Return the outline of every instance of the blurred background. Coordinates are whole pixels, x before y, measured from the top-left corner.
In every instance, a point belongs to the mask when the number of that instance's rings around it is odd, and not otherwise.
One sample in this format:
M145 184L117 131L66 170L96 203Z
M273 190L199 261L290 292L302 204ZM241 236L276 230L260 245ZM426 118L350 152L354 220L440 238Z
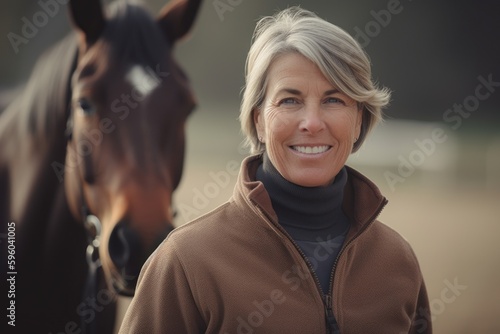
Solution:
M351 157L349 163L376 182L390 202L379 218L386 224L397 230L410 242L418 256L427 284L436 333L500 333L500 190L500 3L493 0L467 1L385 0L289 1L205 0L192 34L176 48L176 56L190 77L198 99L198 108L188 122L187 152L184 177L175 197L178 226L218 206L229 198L236 178L233 169L248 153L241 145L238 117L241 88L244 83L244 65L256 19L292 5L301 5L349 32L364 46L372 61L374 80L393 90L393 100L386 112L386 121L373 132L362 149ZM43 9L39 1L7 0L0 3L0 75L0 99L27 78L41 52L70 31L65 5L30 37L20 44L13 43L13 33L22 36L23 24ZM156 14L165 2L149 0L143 3Z

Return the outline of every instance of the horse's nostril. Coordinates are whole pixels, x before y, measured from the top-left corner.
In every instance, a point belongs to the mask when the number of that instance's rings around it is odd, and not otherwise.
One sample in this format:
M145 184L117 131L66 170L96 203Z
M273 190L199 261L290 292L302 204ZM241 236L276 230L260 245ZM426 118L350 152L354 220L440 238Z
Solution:
M124 232L122 227L117 226L113 230L109 242L109 253L111 258L116 266L120 268L124 266L128 259L130 253L130 249L128 244L125 238Z
M120 269L131 267L140 266L139 259L141 253L142 255L140 241L138 237L131 229L121 222L113 230L109 242L109 254L114 264Z

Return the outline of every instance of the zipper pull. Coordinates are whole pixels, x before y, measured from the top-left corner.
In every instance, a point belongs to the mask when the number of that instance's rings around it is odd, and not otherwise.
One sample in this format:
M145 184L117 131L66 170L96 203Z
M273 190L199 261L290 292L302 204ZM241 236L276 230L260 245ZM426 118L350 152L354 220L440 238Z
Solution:
M324 294L325 310L326 322L327 332L330 334L340 334L340 332L335 318L333 313L332 306L332 300L331 296L329 294L325 295Z

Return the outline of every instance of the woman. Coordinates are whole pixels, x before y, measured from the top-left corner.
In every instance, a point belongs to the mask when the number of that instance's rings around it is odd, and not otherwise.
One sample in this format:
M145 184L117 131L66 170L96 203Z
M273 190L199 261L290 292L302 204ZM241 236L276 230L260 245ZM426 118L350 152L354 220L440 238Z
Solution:
M376 88L372 82L369 61L357 42L344 31L307 11L295 7L259 21L247 60L246 81L240 116L243 131L254 155L244 159L232 198L217 209L173 231L143 267L135 296L125 317L120 333L431 333L428 298L417 260L409 244L393 230L376 220L387 201L372 182L344 164L349 155L360 147L369 132L381 117L381 110L390 100L389 90Z

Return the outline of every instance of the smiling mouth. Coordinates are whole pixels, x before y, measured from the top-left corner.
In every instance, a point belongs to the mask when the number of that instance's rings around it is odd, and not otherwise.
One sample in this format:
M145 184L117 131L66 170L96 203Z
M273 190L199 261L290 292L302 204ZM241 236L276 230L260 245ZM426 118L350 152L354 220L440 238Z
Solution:
M327 151L332 147L328 145L322 145L320 146L291 146L292 149L300 153L309 154L318 154L323 153Z

